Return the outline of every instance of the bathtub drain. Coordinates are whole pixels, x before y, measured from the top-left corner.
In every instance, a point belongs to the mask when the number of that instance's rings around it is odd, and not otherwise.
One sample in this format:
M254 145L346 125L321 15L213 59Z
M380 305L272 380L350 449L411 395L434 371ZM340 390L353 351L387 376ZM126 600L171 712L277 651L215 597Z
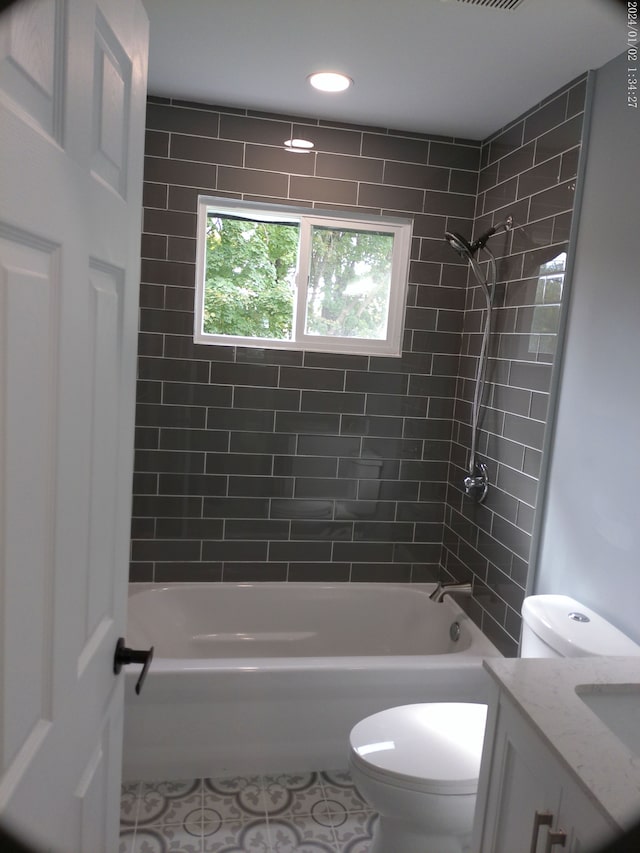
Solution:
M461 628L459 622L455 621L451 625L449 631L450 638L453 642L457 642L459 640L461 632Z

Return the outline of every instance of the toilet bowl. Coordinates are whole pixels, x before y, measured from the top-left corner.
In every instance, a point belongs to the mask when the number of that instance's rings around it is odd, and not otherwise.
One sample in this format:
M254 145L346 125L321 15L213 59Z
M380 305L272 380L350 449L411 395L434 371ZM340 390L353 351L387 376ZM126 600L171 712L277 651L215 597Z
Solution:
M380 815L370 853L461 853L468 845L472 826L487 711L487 705L468 703L424 703L391 708L364 719L352 729L350 737L350 766L354 782L364 797Z
M469 849L486 719L486 705L467 703L425 703L396 707L374 714L357 723L351 731L349 761L354 783L379 816L370 853L461 853ZM526 598L523 607L523 640L521 652L523 657L574 657L598 655L640 655L640 647L591 609L565 595L539 595Z

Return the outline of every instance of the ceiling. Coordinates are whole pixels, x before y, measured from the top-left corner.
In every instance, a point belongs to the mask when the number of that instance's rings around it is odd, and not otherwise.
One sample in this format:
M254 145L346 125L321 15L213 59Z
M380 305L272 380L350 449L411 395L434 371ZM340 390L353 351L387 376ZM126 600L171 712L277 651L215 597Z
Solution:
M143 0L150 19L149 92L155 94L219 105L464 138L483 139L586 70L599 67L626 50L626 5L609 0L524 0L512 11L478 4L499 0L178 0ZM347 93L329 95L315 92L305 79L312 71L341 70L356 81Z

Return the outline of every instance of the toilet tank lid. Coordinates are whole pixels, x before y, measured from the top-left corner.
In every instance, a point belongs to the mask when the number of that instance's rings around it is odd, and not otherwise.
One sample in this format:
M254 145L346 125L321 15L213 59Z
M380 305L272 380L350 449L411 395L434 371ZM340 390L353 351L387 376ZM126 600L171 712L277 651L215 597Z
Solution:
M551 594L530 596L524 599L522 610L523 620L536 635L560 654L567 657L590 656L640 656L640 647L632 640L596 612L569 596Z

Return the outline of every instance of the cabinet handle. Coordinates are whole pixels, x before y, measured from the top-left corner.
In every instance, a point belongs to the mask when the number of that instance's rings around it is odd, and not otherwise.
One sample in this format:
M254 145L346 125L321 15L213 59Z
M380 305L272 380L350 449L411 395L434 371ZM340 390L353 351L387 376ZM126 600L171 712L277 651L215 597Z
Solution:
M532 833L531 842L530 853L536 853L538 844L539 833L542 826L551 826L553 819L552 813L545 811L536 811L535 813Z
M556 831L549 830L547 837L547 841L545 849L545 853L551 853L552 848L557 846L564 847L566 842L567 836L566 832L559 830L554 830Z

